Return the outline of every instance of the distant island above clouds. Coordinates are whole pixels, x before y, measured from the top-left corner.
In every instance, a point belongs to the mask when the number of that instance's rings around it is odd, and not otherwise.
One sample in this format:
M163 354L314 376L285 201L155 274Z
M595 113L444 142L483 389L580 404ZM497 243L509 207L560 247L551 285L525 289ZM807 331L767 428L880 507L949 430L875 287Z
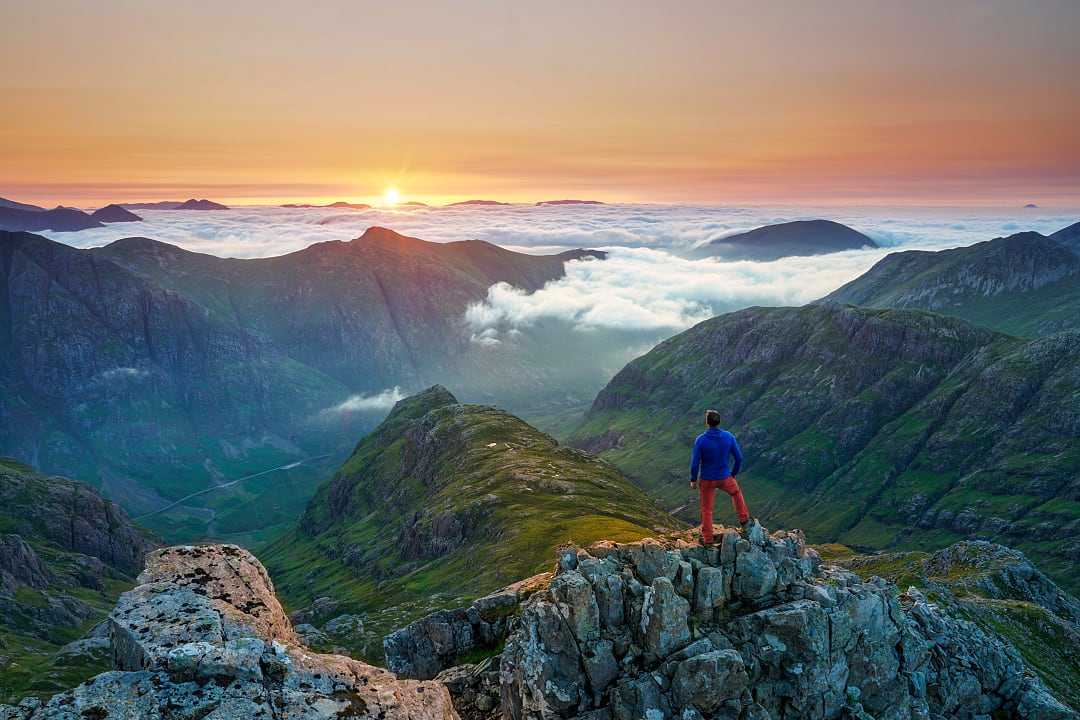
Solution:
M594 200L570 199L562 199L558 200L550 200L537 202L535 206L549 206L572 205L603 205L603 202Z
M321 205L317 204L303 203L291 203L279 205L282 208L290 208L294 209L303 208L317 208L340 209L352 209L361 210L372 209L371 205L363 203L352 203L344 201L337 201L335 202Z
M508 206L510 203L492 200L475 199L469 200L451 203L448 204L444 207L475 206L479 206L483 207L492 206Z
M230 209L228 206L205 199L196 199L192 198L185 201L168 201L125 203L118 203L121 208L132 209L171 210L226 210Z

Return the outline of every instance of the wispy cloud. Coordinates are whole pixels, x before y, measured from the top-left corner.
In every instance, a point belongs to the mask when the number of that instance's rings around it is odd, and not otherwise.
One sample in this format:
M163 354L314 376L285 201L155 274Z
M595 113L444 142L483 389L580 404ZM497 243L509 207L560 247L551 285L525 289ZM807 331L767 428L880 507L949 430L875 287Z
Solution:
M322 416L337 416L361 413L372 413L389 411L395 403L407 396L398 385L375 394L360 395L360 394L350 396L340 403L321 411Z

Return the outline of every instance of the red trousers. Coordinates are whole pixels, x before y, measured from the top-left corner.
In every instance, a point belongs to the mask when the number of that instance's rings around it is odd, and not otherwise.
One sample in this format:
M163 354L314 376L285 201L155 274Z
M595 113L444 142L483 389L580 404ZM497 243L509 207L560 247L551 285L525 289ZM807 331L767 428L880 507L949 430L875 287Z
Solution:
M735 478L730 476L723 480L700 480L698 484L700 493L702 532L702 537L705 542L711 543L713 539L713 507L716 490L719 489L731 496L732 504L740 523L746 523L749 518L749 511L740 488Z

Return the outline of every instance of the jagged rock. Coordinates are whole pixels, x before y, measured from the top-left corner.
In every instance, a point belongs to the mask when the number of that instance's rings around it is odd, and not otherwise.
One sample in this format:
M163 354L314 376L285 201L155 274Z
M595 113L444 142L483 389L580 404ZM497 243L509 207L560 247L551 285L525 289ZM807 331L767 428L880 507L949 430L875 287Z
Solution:
M432 679L440 672L455 665L460 656L476 649L492 648L505 638L523 600L550 582L551 573L543 573L518 582L501 590L478 599L469 607L437 612L424 617L386 636L382 642L387 668L399 676L416 679Z
M499 717L500 694L498 660L498 655L474 665L462 665L449 668L439 673L436 679L446 685L453 698L455 707L463 720L487 720Z
M250 553L235 546L172 547L150 555L137 587L122 596L108 621L116 671L104 673L34 709L0 708L0 716L28 720L85 720L89 718L207 718L214 720L261 718L300 718L307 720L338 718L426 718L448 720L458 717L445 687L439 683L400 680L388 672L343 656L315 654L300 644L295 631L276 598L266 571Z
M844 569L824 565L797 532L768 533L752 526L744 537L725 531L720 550L694 546L678 537L624 544L605 543L577 552L574 563L560 561L550 587L526 600L500 660L503 714L509 719L590 717L633 718L725 718L755 720L816 718L860 720L970 720L1000 716L1026 720L1079 717L1027 673L1022 659L1010 645L965 620L952 617L914 590L902 595L881 578L866 582ZM622 614L611 612L611 578L620 578ZM692 605L681 592L685 563L693 567Z

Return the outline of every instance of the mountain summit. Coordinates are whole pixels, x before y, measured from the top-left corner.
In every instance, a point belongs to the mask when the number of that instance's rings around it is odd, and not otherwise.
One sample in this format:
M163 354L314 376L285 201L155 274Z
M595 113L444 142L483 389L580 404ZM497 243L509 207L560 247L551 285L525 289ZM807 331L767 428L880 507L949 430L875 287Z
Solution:
M544 569L555 546L568 541L589 542L602 538L629 540L681 525L605 462L560 444L512 415L492 407L459 403L446 388L436 386L398 402L380 426L362 440L332 480L320 487L295 531L281 538L263 554L285 595L295 604L307 604L323 595L344 598L359 612L380 608L396 618L453 602L454 598L473 598ZM369 655L380 651L380 644L356 649ZM369 613L366 626L369 633L380 623Z

